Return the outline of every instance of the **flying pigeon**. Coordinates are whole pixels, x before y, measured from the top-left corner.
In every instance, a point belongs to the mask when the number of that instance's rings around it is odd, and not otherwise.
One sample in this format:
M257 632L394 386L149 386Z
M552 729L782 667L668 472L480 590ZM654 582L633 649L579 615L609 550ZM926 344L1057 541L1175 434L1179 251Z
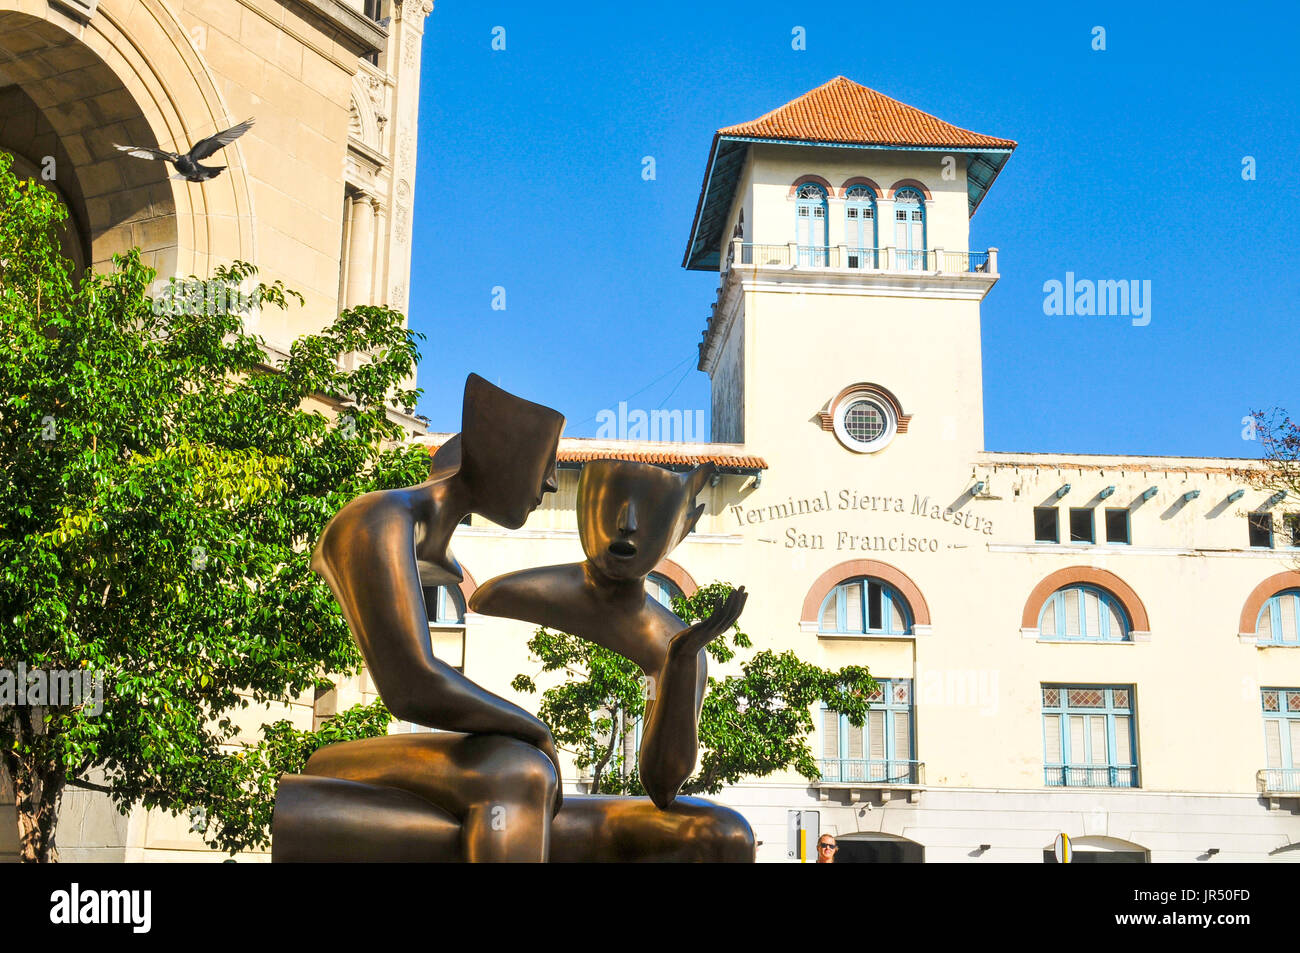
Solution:
M198 161L212 155L244 134L253 124L254 120L250 118L242 123L199 141L186 153L181 155L149 147L127 146L114 143L117 149L138 158L164 160L172 163L179 174L171 177L196 182L202 182L216 177L226 166L201 166Z

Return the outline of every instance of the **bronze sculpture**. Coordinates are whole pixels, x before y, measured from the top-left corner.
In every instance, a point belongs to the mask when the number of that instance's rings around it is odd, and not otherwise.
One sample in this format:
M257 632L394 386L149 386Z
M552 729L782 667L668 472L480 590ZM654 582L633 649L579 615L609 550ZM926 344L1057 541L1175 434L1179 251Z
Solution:
M344 506L322 533L311 563L333 590L385 703L398 718L442 730L437 733L374 738L323 747L310 758L303 775L282 778L272 823L274 861L458 860L753 860L753 833L740 814L700 799L673 797L695 761L698 706L705 685L701 647L730 625L744 603L743 589L709 620L684 629L674 615L647 618L645 632L613 637L613 648L651 666L670 692L646 723L656 798L575 797L562 801L559 761L548 728L525 710L481 688L432 655L420 586L455 584L462 574L447 546L461 517L473 511L509 528L519 528L546 493L555 491L556 454L563 418L554 410L521 400L471 374L466 385L462 431L435 453L429 480L419 486L364 495ZM704 507L688 509L707 472L680 477L658 468L622 470L615 468L586 481L593 504L590 545L604 568L599 591L632 607L631 585L644 592L643 561L660 548L666 553L693 527ZM519 603L547 624L562 626L574 610L575 587L562 587L553 598L524 586L538 600ZM484 585L491 600L520 599L514 573ZM627 497L611 514L611 499Z
M585 562L524 570L493 578L476 590L469 604L474 611L547 625L611 649L639 665L647 677L645 725L639 761L641 782L657 807L668 808L696 763L698 744L698 719L707 682L707 655L703 647L731 627L741 613L747 596L741 586L706 619L688 627L671 611L645 592L646 577L694 527L705 507L693 500L715 471L711 463L680 475L649 464L601 459L585 465L577 492L577 526L586 558Z

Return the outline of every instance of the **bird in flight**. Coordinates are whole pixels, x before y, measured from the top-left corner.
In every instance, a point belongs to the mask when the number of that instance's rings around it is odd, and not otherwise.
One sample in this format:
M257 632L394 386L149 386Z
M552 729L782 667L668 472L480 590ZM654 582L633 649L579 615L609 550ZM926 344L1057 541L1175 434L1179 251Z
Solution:
M202 182L216 177L226 166L202 166L199 161L212 155L244 134L253 124L254 120L250 118L244 122L199 141L186 154L178 154L155 148L114 144L117 149L138 158L170 161L179 174L171 177L196 182Z

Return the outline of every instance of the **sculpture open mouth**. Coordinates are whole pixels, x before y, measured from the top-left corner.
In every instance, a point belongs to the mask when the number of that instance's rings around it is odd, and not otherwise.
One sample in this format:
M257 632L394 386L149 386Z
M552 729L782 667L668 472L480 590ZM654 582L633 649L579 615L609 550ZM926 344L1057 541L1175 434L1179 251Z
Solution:
M617 540L609 546L609 551L620 558L630 558L636 554L636 547L632 542L625 540Z

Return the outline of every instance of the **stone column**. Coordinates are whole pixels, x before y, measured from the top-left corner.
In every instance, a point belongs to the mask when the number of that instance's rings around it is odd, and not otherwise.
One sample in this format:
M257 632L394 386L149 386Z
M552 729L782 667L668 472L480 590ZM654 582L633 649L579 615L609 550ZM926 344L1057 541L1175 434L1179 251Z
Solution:
M369 196L363 194L355 197L352 204L348 264L346 307L371 304L373 253L374 244L373 227L377 203Z

